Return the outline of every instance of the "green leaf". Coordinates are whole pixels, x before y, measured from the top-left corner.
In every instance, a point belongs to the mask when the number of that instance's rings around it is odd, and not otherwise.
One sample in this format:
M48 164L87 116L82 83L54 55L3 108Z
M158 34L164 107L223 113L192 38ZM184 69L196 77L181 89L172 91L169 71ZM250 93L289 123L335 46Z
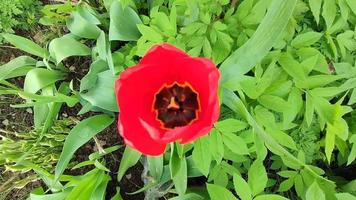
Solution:
M271 95L263 95L258 98L258 102L265 107L274 111L279 112L284 112L290 109L291 109L291 107L288 102L281 98L277 96Z
M29 197L29 200L50 200L48 199L53 200L62 200L66 198L70 192L71 192L72 188L68 188L66 189L61 192L56 193L52 194L44 194L42 195L31 193Z
M29 66L31 66L31 68L36 65L36 60L33 59L33 58L26 56L20 56L16 58L3 65L0 66L0 80L4 80L9 78L10 76L12 79L11 74L12 74L17 70L19 70L19 68L25 68Z
M222 134L223 138L223 141L226 146L233 152L239 155L248 155L249 153L249 151L246 143L243 138L232 133L227 132Z
M224 133L227 132L231 133L233 132L237 132L245 129L249 126L248 125L247 123L236 119L230 118L223 120L215 123L214 126L215 128Z
M137 27L138 24L142 24L142 22L137 14L131 7L127 6L123 8L123 7L120 2L121 1L113 1L111 6L110 9L110 18L109 39L110 41L114 40L127 41L135 41L139 39L141 35Z
M311 186L310 185L306 193L306 200L325 200L325 195L324 193L320 188L316 181L315 180Z
M282 196L273 194L268 194L264 195L260 195L253 199L256 200L288 200L288 199Z
M315 110L314 102L312 96L308 93L306 93L306 97L305 110L305 114L304 116L307 123L308 127L310 126L313 120L314 114L314 108Z
M270 50L276 43L276 38L280 38L284 34L284 30L287 25L292 14L291 10L293 10L296 4L297 0L274 0L270 5L267 13L258 27L256 31L248 41L241 47L229 56L222 64L220 68L222 77L221 78L221 82L224 83L237 76L241 76L249 71L267 55Z
M175 187L176 190L180 196L185 194L185 193L187 189L187 163L185 157L182 157L180 163L179 161L180 165L179 169L176 174L173 178L173 180Z
M330 129L327 129L325 139L325 154L328 161L330 164L331 158L331 157L335 144L335 136L334 132L328 131Z
M293 47L298 48L310 46L319 41L323 34L317 32L311 31L309 32L297 35L292 41L291 44Z
M213 129L208 137L210 150L209 152L210 152L213 159L219 164L222 160L224 153L224 149L223 140L220 132L215 129Z
M123 156L121 160L119 168L117 177L118 181L120 181L128 169L136 164L139 160L141 156L141 153L127 146L126 147Z
M97 60L90 64L89 72L81 79L80 84L80 92L90 89L96 85L98 78L98 74L108 69L108 66L106 62L102 60Z
M5 33L1 35L10 43L21 50L31 54L39 57L46 58L50 55L49 54L47 50L41 47L32 41L23 37L7 33Z
M353 0L346 0L347 3L354 14L356 15L356 2Z
M212 184L207 184L207 188L209 195L211 199L212 200L237 200L237 198L228 190L221 186Z
M247 182L239 175L238 174L234 174L233 176L233 180L234 186L236 192L240 198L242 200L252 200L252 194L251 189Z
M46 87L51 85L60 80L63 80L65 77L63 73L58 71L45 69L43 68L37 68L30 70L27 74L25 78L24 85L24 91L26 92L33 93L33 94Z
M304 82L306 78L305 71L304 73L303 67L300 63L293 58L289 53L283 53L280 57L278 61L279 63L286 72L297 81Z
M72 16L68 19L66 24L71 33L80 37L85 38L91 39L95 39L99 37L101 30L95 25L97 24L92 23L82 16L79 11L74 11L76 12L72 12ZM85 12L86 13L97 20L93 15L84 8L85 9L81 9L81 12Z
M255 196L260 193L263 192L267 184L268 179L267 174L262 162L258 160L255 160L250 167L249 171L248 172L248 183L252 191L253 196Z
M156 181L159 181L161 178L163 171L163 156L157 156L151 157L153 156L147 156L148 165L149 169L149 173L154 177Z
M113 112L117 112L118 110L115 93L114 87L117 77L111 73L111 70L109 70L98 73L97 76L96 84L85 93L80 93L80 96L87 101L93 106L94 106Z
M354 195L347 193L339 193L335 194L335 195L337 199L338 200L347 200L345 199L350 200L356 200L356 197Z
M321 7L322 3L323 0L309 0L309 5L315 19L317 23L318 24L319 24L320 14Z
M280 183L278 190L278 192L284 192L289 190L293 187L294 183L294 179L288 179L284 180L284 181Z
M110 117L107 115L97 115L86 119L77 124L70 132L67 137L64 143L62 152L58 162L55 169L55 180L59 180L58 179L62 173L63 173L75 152L78 149L87 142L94 136L103 130L113 122L114 118Z
M352 145L352 148L351 148L349 156L348 155L347 165L349 165L355 160L356 156L356 135L352 135L349 140L349 141Z
M144 37L148 40L153 41L151 42L156 42L158 43L163 41L163 38L161 34L157 32L154 28L141 24L138 24L137 27L143 36Z
M194 143L194 148L192 154L192 158L196 167L198 168L200 172L206 176L209 174L210 167L211 161L212 160L210 150L205 147L209 146L209 142L207 137L203 137L199 139Z
M57 38L51 41L49 45L49 50L51 57L55 59L57 64L58 64L64 59L71 56L86 56L91 54L91 49L85 45L76 40L69 35L67 35L60 38Z
M99 184L100 184L104 177L104 172L100 170L96 169L95 169L85 175L80 181L77 186L73 188L73 189L70 193L66 198L66 200L82 200L91 199L91 196Z

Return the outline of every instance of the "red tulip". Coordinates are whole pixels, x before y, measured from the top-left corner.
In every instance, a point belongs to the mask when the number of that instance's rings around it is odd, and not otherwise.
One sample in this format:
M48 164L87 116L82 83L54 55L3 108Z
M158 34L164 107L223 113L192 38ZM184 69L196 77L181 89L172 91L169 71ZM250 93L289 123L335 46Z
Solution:
M116 82L115 86L117 101L120 111L118 125L119 132L124 139L126 144L146 155L156 156L164 153L167 143L178 141L182 144L188 143L195 140L200 137L209 133L213 125L218 119L220 111L218 97L218 83L220 75L219 71L211 60L204 58L194 58L182 51L168 44L163 44L152 47L141 60L138 65L131 67L122 73Z

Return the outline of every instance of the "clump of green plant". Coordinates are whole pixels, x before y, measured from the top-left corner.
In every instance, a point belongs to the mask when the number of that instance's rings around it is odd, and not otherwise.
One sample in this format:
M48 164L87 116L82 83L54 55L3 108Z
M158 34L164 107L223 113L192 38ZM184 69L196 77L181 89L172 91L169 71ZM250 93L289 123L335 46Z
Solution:
M0 32L14 33L14 29L27 30L31 29L37 23L37 19L39 16L39 11L41 6L41 2L37 0L11 0L13 1L5 0L0 0ZM0 36L0 42L2 40Z
M30 152L24 160L33 163L50 172L54 172L54 167L58 159L61 152L64 141L66 137L70 131L70 127L74 125L74 121L70 119L63 119L55 122L53 126L45 133L44 133L41 141L37 143L37 139L39 138L42 130L40 129L34 129L27 132L10 132L5 130L1 130L0 151L0 165L4 165L6 167L6 171L18 171L24 169L22 165L13 165L16 160L22 156L26 152Z

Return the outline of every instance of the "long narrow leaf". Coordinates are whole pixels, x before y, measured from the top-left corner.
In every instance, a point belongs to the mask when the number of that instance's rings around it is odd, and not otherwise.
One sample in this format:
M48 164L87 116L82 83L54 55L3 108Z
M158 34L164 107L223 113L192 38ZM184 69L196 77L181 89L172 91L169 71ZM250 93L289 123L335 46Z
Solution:
M220 68L222 76L221 83L224 83L233 77L245 74L249 71L265 57L273 46L278 40L282 35L291 15L294 8L296 4L297 0L274 0L271 4L266 15L259 26L256 31L253 35L243 46L238 49L229 57L223 62Z

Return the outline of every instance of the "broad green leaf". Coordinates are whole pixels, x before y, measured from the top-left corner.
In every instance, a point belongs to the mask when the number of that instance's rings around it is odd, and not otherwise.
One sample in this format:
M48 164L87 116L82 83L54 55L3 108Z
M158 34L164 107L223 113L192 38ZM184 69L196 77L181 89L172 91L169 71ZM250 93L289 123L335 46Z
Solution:
M39 57L46 58L50 55L49 54L47 50L41 47L32 41L26 38L19 36L7 33L2 34L2 36L10 43L21 50L31 54Z
M233 180L234 186L236 192L240 198L242 200L252 200L252 194L251 189L247 182L239 175L238 174L234 174L233 176Z
M148 165L149 169L149 173L154 177L156 181L160 180L163 172L163 156L157 156L153 157L151 156L147 156Z
M297 81L303 82L306 78L306 76L303 69L303 66L297 61L288 53L285 53L281 55L278 61L279 63L285 71Z
M55 180L59 180L58 179L62 173L63 173L75 152L78 149L87 142L94 136L103 130L113 122L114 118L110 117L107 115L97 115L86 119L77 124L70 132L67 137L64 143L62 152L58 162L55 169Z
M347 200L345 199L350 200L356 200L356 196L353 195L349 193L339 193L335 194L335 195L337 199L338 200Z
M149 40L153 42L157 42L158 43L163 41L163 38L161 34L157 32L154 28L141 24L138 24L137 27L142 35L144 37Z
M42 68L36 68L31 70L27 73L27 74L25 78L24 85L24 91L27 92L31 93L35 93L44 88L56 82L65 78L64 74L61 72L53 70L50 70Z
M294 183L294 179L289 179L291 178L287 179L281 182L278 189L278 192L284 192L289 190L293 187Z
M70 35L68 35L52 40L49 45L49 50L51 57L55 59L57 64L58 64L64 59L71 56L86 56L91 54L91 49L85 45L71 37Z
M336 16L337 10L337 9L336 5L335 0L328 0L323 2L323 8L322 15L326 22L327 28L328 29L330 29L333 24L334 21Z
M182 157L180 162L180 166L178 171L174 177L173 178L173 182L175 186L176 191L177 191L180 196L185 194L185 193L187 189L187 181L188 177L187 176L187 163L185 157Z
M114 90L114 84L117 77L112 74L110 70L109 70L98 73L97 76L96 84L85 93L80 93L80 96L87 101L91 103L91 105L97 107L113 112L117 112L118 110L115 93Z
M267 128L266 131L267 132L280 144L291 149L296 150L297 150L297 148L295 143L293 139L293 138L286 133L282 131L278 130L271 129Z
M331 159L331 157L335 144L335 136L334 132L329 131L328 127L327 129L325 139L325 154L328 162L330 163Z
M263 164L260 160L255 160L250 167L248 171L248 185L250 186L252 193L253 196L255 196L260 193L264 191L264 190L267 185L268 177L267 178L267 173Z
M209 195L211 199L212 200L237 200L237 199L230 191L223 187L217 185L211 184L207 184L207 188Z
M120 162L120 164L117 177L118 181L120 181L128 169L133 166L138 162L142 154L128 146L126 146L124 153Z
M262 58L266 56L270 50L276 43L276 38L280 38L284 33L285 28L288 23L289 19L293 12L290 11L294 9L296 4L297 0L274 0L270 5L267 13L258 27L256 31L250 39L241 47L229 56L222 64L220 68L222 76L221 78L221 82L224 83L237 76L241 76L251 70L256 64L260 62Z
M325 195L324 193L319 186L315 180L311 186L310 185L306 193L306 200L325 200Z
M92 200L104 200L105 198L106 191L108 184L108 183L111 179L109 175L105 174L104 175L103 180L98 184L97 185L90 198Z
M347 21L350 13L350 10L347 4L346 0L337 0L339 8L340 8L341 15L343 20L346 21Z
M258 98L258 102L265 107L274 111L279 112L284 112L290 109L291 107L291 106L288 102L281 98L277 96L271 95L263 95Z
M297 35L292 41L291 44L293 47L297 48L310 46L319 41L323 34L317 32L311 31L309 32Z
M284 111L283 114L283 125L284 127L288 127L289 124L293 122L293 121L301 110L303 106L303 101L301 92L296 88L293 88L289 95L288 100L289 105L294 105L290 107L290 109Z
M224 153L224 146L222 137L220 132L219 132L215 129L213 129L210 133L208 137L210 150L211 155L214 160L219 164L222 160Z
M104 172L100 170L94 169L94 170L86 174L80 181L77 186L73 188L73 189L70 193L66 198L66 200L82 200L91 199L91 196L99 184L100 184L104 177Z
M113 1L110 8L110 18L109 39L110 41L114 40L127 41L135 41L139 39L141 35L137 27L138 24L142 24L142 22L138 15L132 8L128 6L124 7L121 5L120 1Z
M267 194L263 195L260 195L254 198L254 200L288 200L288 199L282 196L274 194Z
M243 138L240 137L233 133L232 133L227 132L222 134L224 144L233 152L239 155L247 155L249 154L249 150L246 143Z
M99 60L95 61L90 65L89 72L81 79L80 84L80 92L93 88L97 84L98 76L99 73L104 71L108 69L108 66L106 62L102 60Z
M99 35L101 30L94 24L89 21L80 14L79 11L74 11L76 12L72 12L72 14L70 18L68 19L66 24L71 33L78 36L83 38L94 39L98 38ZM88 14L95 18L95 16L93 16L88 12L87 11ZM81 11L84 12L86 11Z
M192 154L192 158L194 162L196 167L198 168L200 172L206 176L209 174L210 166L212 158L209 148L208 150L206 147L209 146L209 141L207 137L208 136L198 139L194 144L194 148Z
M246 128L247 128L248 124L247 123L236 119L230 118L218 122L214 124L215 128L219 130L219 131L224 133L225 132L230 132L228 133L236 132L240 131Z
M32 69L36 64L36 60L33 59L33 58L26 56L20 56L16 58L3 65L0 66L0 80L4 80L10 77L12 78L11 73L12 75L15 71L20 69L21 68L25 68L31 66Z
M315 19L317 23L318 24L319 24L320 14L321 7L322 3L323 0L309 0L309 5Z
M346 0L347 3L354 14L356 15L356 2L353 0Z

